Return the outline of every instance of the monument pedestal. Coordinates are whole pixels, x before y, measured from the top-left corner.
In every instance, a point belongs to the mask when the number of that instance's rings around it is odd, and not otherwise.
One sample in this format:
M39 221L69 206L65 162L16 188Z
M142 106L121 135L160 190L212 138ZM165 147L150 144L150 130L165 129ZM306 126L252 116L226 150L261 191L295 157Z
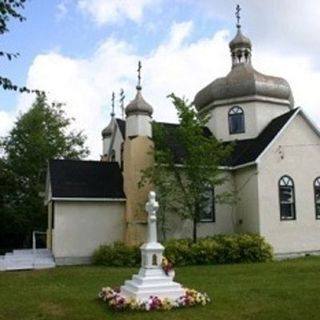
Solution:
M179 283L173 281L172 277L166 275L162 269L146 269L142 267L137 275L133 275L132 280L127 280L121 288L121 294L126 297L130 297L139 300L144 301L148 300L150 296L156 296L160 298L168 298L174 300L185 294L185 291Z
M148 300L150 296L156 296L160 298L166 298L173 300L185 295L185 291L179 283L173 281L173 278L165 274L162 268L162 263L164 247L159 243L157 242L156 221L156 212L158 208L158 204L155 200L155 193L150 191L149 200L146 206L146 211L148 211L148 241L140 247L141 253L141 267L139 273L133 276L131 280L127 280L121 288L120 294L128 298L133 298L142 301Z

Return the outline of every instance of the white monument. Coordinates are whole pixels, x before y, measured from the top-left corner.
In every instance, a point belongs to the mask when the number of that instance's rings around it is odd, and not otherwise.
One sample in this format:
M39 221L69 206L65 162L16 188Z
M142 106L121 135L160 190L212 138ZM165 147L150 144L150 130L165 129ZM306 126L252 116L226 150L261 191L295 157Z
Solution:
M166 275L162 268L162 261L164 248L157 240L157 226L156 219L157 221L156 213L159 207L158 203L155 198L155 192L151 191L149 194L149 200L146 204L145 208L148 213L148 235L147 242L140 247L141 253L141 267L138 275L134 275L131 280L127 280L123 286L121 286L121 294L126 297L134 298L145 302L151 296L156 296L160 298L168 298L174 300L185 294L185 291L179 283L173 281L172 277Z

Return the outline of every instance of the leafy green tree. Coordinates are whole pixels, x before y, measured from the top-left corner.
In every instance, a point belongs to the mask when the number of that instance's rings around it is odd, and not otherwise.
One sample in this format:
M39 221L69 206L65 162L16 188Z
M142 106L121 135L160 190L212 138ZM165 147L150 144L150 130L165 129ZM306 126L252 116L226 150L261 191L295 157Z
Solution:
M224 144L216 139L210 134L206 133L205 127L209 119L209 115L198 113L192 104L189 104L184 100L171 93L170 97L177 111L179 121L179 125L173 128L171 132L160 124L155 124L153 137L155 144L155 165L145 170L140 184L151 183L154 185L159 197L160 209L162 205L167 211L161 213L160 221L167 220L168 211L176 211L183 219L191 219L193 222L193 239L195 243L197 239L197 225L201 217L201 215L208 205L206 195L217 187L225 183L227 179L226 175L221 171L220 167L224 160L229 156L232 151L232 146ZM232 192L223 192L217 193L213 192L215 203L230 203L234 201L234 197ZM175 144L176 148L169 147ZM177 147L179 151L181 154L177 154ZM171 139L171 143L167 142Z
M14 127L6 138L2 138L0 145L0 153L2 157L0 161L0 234L5 237L4 241L10 244L10 238L15 239L15 245L23 240L26 245L33 230L46 230L46 216L44 212L43 199L39 195L45 191L45 186L47 163L50 158L59 158L80 159L86 157L89 153L88 149L84 146L85 140L83 133L69 130L72 119L67 118L61 104L57 103L49 104L44 94L39 94L30 110L24 114L19 116Z
M0 35L9 32L8 24L11 20L15 20L21 22L25 21L25 17L19 12L25 8L26 0L0 0ZM32 90L24 86L18 86L12 82L9 78L0 75L0 87L6 90L12 90L22 92L29 92L40 93L40 90ZM20 53L11 53L4 51L0 50L0 57L4 57L10 61L13 59L18 57Z

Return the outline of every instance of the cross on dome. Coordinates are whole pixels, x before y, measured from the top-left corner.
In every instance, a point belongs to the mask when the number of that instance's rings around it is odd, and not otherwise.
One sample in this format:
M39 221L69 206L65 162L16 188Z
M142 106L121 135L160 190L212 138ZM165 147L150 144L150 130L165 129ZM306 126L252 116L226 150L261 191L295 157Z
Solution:
M128 105L125 110L126 116L133 115L146 115L150 117L152 116L153 110L152 106L143 99L142 95L141 76L141 72L142 66L141 61L138 61L138 67L137 71L138 75L138 82L136 87L137 91L135 99L131 101Z
M112 99L111 97L112 108L111 117L114 117L115 115L114 109L115 107L115 94L116 93L112 92Z
M123 120L124 118L124 102L125 96L124 91L121 87L120 92L120 100L119 98L121 112L122 118Z
M138 62L138 70L137 68L138 76L138 82L137 87L136 85L137 90L141 90L142 89L141 82L141 73L142 65L140 59Z
M237 23L236 25L239 30L241 28L240 21L240 17L241 19L240 14L241 8L239 4L237 4L236 9L236 11L235 15L237 19Z
M236 6L236 10L235 14L237 21L236 28L237 26L237 33L235 37L229 44L230 50L231 48L232 63L232 67L234 67L238 65L245 64L250 65L251 63L251 49L252 47L250 39L243 35L241 31L240 16L240 11L242 10L239 4Z

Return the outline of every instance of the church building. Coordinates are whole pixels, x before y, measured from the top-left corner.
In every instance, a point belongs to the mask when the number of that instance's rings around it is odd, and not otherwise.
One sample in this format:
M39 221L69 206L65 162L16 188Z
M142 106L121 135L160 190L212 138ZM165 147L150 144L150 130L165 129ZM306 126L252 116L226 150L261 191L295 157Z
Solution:
M317 128L300 107L295 107L292 91L287 81L281 78L265 75L255 70L252 64L252 45L250 39L244 36L238 22L236 35L229 45L231 53L231 71L224 77L216 79L198 92L193 101L199 113L209 112L211 116L205 131L223 142L234 142L234 149L230 158L221 166L221 170L229 176L228 182L214 191L235 190L238 201L233 205L214 205L198 224L198 236L203 237L218 234L227 234L249 232L261 235L272 245L276 256L295 256L308 253L320 253L320 134ZM112 111L110 122L102 132L103 148L102 161L51 160L49 164L46 194L46 204L48 208L48 222L47 245L52 251L57 264L75 264L88 263L93 252L100 244L110 244L116 241L124 241L129 244L139 244L145 240L147 214L143 208L150 186L139 190L138 185L143 169L153 164L152 148L153 144L152 138L153 108L142 96L142 89L139 78L136 96L125 108L125 120L116 118ZM169 222L168 238L184 238L192 236L192 221L179 219L173 212ZM172 128L174 124L163 124ZM171 148L179 148L173 144Z

